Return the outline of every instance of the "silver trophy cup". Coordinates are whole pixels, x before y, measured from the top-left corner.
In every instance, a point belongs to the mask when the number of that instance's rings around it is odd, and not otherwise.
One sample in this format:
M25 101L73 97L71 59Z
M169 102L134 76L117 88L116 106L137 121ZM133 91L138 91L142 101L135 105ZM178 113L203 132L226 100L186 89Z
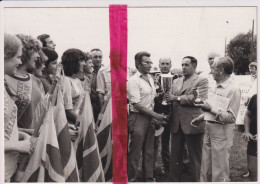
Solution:
M173 78L173 75L169 74L162 74L161 77L161 86L164 93L165 94L167 93L171 90ZM165 99L163 99L162 104L163 105L168 105L168 104Z

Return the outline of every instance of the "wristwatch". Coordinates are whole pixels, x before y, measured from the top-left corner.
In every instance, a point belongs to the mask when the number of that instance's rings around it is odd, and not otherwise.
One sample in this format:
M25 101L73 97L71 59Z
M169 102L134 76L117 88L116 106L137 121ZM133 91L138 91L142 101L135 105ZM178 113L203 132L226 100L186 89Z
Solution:
M180 96L178 96L177 101L180 102Z

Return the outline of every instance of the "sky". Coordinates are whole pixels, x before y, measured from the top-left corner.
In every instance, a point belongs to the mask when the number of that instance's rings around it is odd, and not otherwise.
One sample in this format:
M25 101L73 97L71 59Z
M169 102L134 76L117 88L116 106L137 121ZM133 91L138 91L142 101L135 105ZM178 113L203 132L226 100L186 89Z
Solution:
M128 12L128 66L134 69L134 55L140 51L146 51L150 53L154 66L158 66L160 57L170 57L172 61L172 68L181 68L181 62L183 57L188 55L193 56L198 59L198 70L205 71L209 71L207 60L208 53L214 51L224 55L225 43L225 38L228 41L240 33L245 33L252 29L252 21L256 19L256 7L194 7L134 8L129 5ZM16 34L20 33L29 34L35 37L41 34L45 33L49 34L56 44L56 50L61 58L62 54L66 49L73 48L77 48L87 52L93 48L100 48L103 52L104 57L103 62L106 66L109 62L109 51L110 47L109 38L109 8L5 8L4 15L4 31L12 34ZM256 20L254 30L256 34Z

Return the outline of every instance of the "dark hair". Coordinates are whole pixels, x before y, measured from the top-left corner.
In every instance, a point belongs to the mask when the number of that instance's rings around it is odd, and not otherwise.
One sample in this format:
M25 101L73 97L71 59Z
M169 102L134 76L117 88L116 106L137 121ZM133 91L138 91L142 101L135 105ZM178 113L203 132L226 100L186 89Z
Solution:
M85 60L85 56L86 57L84 52L78 49L72 48L74 49L69 49L64 52L61 58L62 62L61 62L63 66L64 72L66 76L72 76L72 75L77 73L79 69L79 61L84 60Z
M191 56L185 56L183 59L187 58L191 60L191 63L195 65L197 68L197 59L195 57Z
M43 48L42 50L44 54L48 57L48 59L45 63L46 68L47 68L50 62L55 61L58 57L58 55L56 51L54 50L49 49L47 48Z
M255 67L257 70L257 62L251 62L249 65L250 69L252 67Z
M135 55L134 60L135 58L135 67L138 68L138 65L141 63L142 59L143 56L150 57L151 55L151 54L145 51L141 51L143 52L139 52Z
M217 67L221 67L223 68L225 73L230 75L231 74L232 74L234 68L234 64L233 60L229 57L224 57L220 58L220 59L216 61Z
M47 38L50 38L50 35L46 34L41 34L43 35L40 35L36 38L39 39L42 43L44 48L45 47L46 47L47 42L46 41Z
M102 51L98 48L93 48L90 52L96 51L100 51L102 54Z
M34 52L38 52L41 48L41 45L38 40L29 35L19 34L15 35L20 39L23 45L22 54L21 58L22 64L23 65L29 61L31 57Z

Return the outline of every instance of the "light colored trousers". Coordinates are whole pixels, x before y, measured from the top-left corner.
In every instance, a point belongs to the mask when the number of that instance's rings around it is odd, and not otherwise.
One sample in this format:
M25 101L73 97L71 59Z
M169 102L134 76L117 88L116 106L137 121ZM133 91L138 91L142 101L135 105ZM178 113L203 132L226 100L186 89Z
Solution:
M229 174L230 174L229 165L229 161L231 148L233 144L234 132L235 125L233 124L225 124L225 125L206 122L204 138L203 142L202 155L201 171L200 176L200 181L203 182L209 182L208 179L208 175L212 175L212 180L213 182L217 182L230 181Z

